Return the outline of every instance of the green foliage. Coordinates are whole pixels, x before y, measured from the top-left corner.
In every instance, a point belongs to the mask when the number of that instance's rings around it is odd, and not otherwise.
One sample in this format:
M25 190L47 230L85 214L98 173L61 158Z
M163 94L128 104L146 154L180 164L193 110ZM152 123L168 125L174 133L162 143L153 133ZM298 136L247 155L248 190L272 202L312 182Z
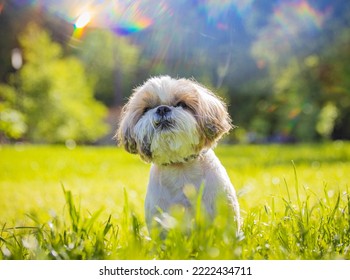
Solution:
M220 216L212 223L207 222L201 210L200 196L190 188L184 190L194 207L194 216L189 219L180 207L156 222L161 226L161 235L156 229L148 234L143 219L143 202L149 167L139 161L137 157L115 148L78 147L72 151L62 147L3 146L0 151L7 164L0 162L0 190L2 194L0 216L0 259L350 259L350 202L348 173L350 153L349 143L332 143L319 145L218 147L217 153L225 166L237 189L243 218L242 234L236 234L234 227L228 226L232 221L226 218L225 209L220 207ZM24 221L21 212L27 216ZM65 187L59 185L62 180Z
M54 259L58 260L65 259L99 259L113 249L113 244L109 244L106 240L117 236L117 231L111 223L110 218L103 224L98 223L97 219L100 213L99 211L88 217L83 217L81 213L77 210L70 191L63 189L68 209L68 215L67 220L61 220L60 217L52 216L50 221L46 223L42 223L36 213L27 215L35 224L35 226L29 227L25 227L3 228L1 233L7 236L6 240L2 238L0 239L6 243L2 247L2 255L11 259L23 258L28 259Z
M27 130L27 126L26 124L24 115L17 109L17 99L15 90L9 86L0 84L0 140L1 138L1 133L3 133L5 137L15 139L21 138Z
M127 38L115 36L113 33L105 30L95 30L87 33L77 51L77 55L84 64L88 75L95 82L94 89L96 98L109 105L122 105L115 102L121 103L123 100L123 93L127 92L127 96L130 92L130 89L135 86L134 82L136 77L136 73L140 52L139 48L135 45L130 43Z
M283 69L279 75L279 79L275 79L274 90L274 104L277 106L275 111L278 121L275 133L281 132L287 135L292 135L297 139L303 141L317 140L317 135L315 130L318 113L318 107L317 100L312 97L318 89L312 88L312 82L310 78L310 74L304 64L299 62L296 58L289 62L285 69Z
M26 131L21 131L25 138L35 142L46 142L51 143L64 142L69 139L79 142L93 142L105 134L109 127L102 121L106 114L106 108L94 100L92 89L87 80L82 64L75 57L63 57L60 45L52 41L48 33L34 24L30 24L20 36L19 40L23 53L25 64L14 77L13 88L13 95L16 95L16 108L25 118Z
M350 127L347 125L350 121L350 84L349 79L350 71L350 67L348 62L350 58L350 28L340 28L336 33L336 35L332 45L324 51L324 58L321 62L318 68L318 73L323 90L323 109L329 112L330 107L329 106L333 104L336 108L336 117L333 112L330 120L334 120L327 126L333 126L332 132L336 138L341 135L348 138L350 137Z
M329 102L323 107L319 115L319 119L317 124L316 127L317 132L321 135L326 139L330 139L338 116L338 110L336 106L331 102Z
M289 136L299 141L313 141L322 139L343 138L348 139L350 131L345 123L349 121L350 96L349 92L350 88L348 76L350 72L348 63L349 57L349 28L341 25L337 19L328 25L326 31L335 30L329 36L321 35L315 40L304 42L302 37L287 37L282 31L273 41L268 35L277 26L269 24L262 29L257 39L252 46L252 55L267 69L267 76L262 78L270 81L270 95L265 97L267 106L258 106L258 113L253 119L259 118L269 122L271 129L268 134L280 134ZM254 122L246 125L255 131ZM277 43L278 36L282 36L281 41ZM265 114L268 108L269 114Z

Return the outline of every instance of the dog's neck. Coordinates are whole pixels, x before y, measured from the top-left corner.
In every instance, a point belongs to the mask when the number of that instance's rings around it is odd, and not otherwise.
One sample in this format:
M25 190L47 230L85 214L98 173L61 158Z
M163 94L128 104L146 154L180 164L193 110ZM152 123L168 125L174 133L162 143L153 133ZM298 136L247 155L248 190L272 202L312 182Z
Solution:
M208 175L215 164L213 166L213 163L216 159L214 152L210 149L205 152L200 154L196 157L192 159L187 162L175 163L167 165L163 165L154 163L151 168L150 180L152 184L156 184L160 186L162 190L167 190L170 194L181 193L183 192L183 188L188 185L194 186L198 191L203 182L204 178L207 178Z
M182 161L174 162L171 161L168 163L161 164L161 166L176 166L183 165L197 159L202 156L208 151L206 150L204 150L199 153L194 154L190 155L189 156L184 158Z

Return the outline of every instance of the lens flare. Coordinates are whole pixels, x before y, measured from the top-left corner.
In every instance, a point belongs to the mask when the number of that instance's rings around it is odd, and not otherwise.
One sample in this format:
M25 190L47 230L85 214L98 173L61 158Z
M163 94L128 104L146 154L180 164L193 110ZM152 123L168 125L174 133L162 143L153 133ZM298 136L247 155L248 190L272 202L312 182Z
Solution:
M319 11L314 8L305 0L300 0L298 1L288 2L281 4L275 8L273 19L275 23L279 26L284 33L291 36L298 35L302 31L311 31L315 29L319 30L322 26L325 18L326 17L326 13Z
M144 30L152 25L153 21L147 10L147 6L143 6L149 1L131 1L127 2L119 1L106 1L101 8L99 12L94 19L94 25L97 27L110 29L111 30L119 35L127 35Z
M74 25L75 28L84 28L91 20L91 16L90 12L86 11L87 12L82 13L78 18L75 24Z
M77 0L63 0L59 1L53 0L42 0L38 1L28 0L14 0L18 6L23 6L23 3L39 8L48 13L59 17L69 23L74 27L74 38L83 36L86 31L86 27L111 30L118 35L126 36L134 33L143 31L153 25L155 18L168 11L166 0ZM3 6L0 3L0 13Z
M115 27L111 29L116 33L120 35L127 35L141 31L145 29L151 25L153 20L146 18L143 19L138 19L137 21L131 22L120 23L115 26Z
M285 55L292 51L297 41L301 40L305 40L316 34L321 30L324 23L330 14L330 10L320 11L315 8L306 0L290 1L281 1L276 6L268 24L259 32L258 38L253 45L252 52L258 61L257 66L264 65L268 62L276 61L281 54Z

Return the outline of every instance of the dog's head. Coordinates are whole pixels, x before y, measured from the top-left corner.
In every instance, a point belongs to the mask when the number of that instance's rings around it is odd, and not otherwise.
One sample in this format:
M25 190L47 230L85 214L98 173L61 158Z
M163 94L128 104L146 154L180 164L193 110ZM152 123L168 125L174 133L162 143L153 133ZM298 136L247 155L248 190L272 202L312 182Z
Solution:
M168 76L162 76L150 79L136 89L123 109L120 124L116 137L120 144L130 153L137 153L146 161L164 165L168 164L185 162L196 156L202 151L211 147L226 133L231 129L231 121L224 103L210 91L201 85L193 81L185 79L173 79Z

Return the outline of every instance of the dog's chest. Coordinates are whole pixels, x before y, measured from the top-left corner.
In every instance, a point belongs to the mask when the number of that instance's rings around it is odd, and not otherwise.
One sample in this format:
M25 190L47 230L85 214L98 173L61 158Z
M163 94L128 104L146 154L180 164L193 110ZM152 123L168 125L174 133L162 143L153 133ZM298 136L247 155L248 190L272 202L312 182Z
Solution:
M194 164L191 168L181 168L181 166L177 166L160 170L156 170L153 172L151 174L149 190L151 192L151 196L155 200L154 202L160 206L165 210L175 204L181 204L179 205L189 206L188 198L185 193L185 188L195 188L197 192L203 182L203 172L202 168L198 165Z

